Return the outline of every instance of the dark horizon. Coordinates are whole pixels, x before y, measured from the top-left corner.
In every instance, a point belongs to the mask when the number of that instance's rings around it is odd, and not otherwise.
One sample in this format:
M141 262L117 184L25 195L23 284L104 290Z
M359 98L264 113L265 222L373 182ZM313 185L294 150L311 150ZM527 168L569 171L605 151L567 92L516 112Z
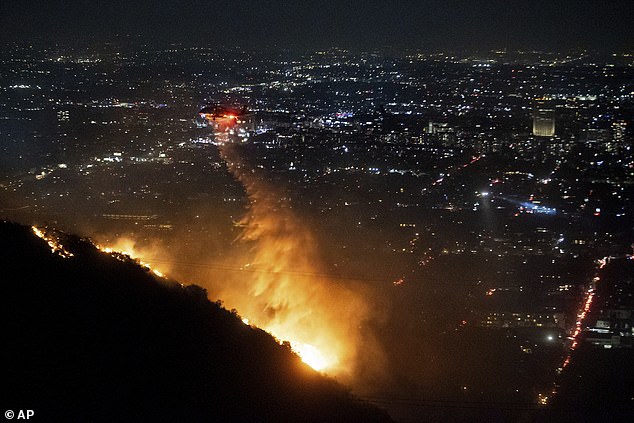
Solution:
M460 0L437 2L428 0L391 2L365 1L342 2L326 1L317 3L305 1L231 2L214 3L197 1L165 2L87 2L71 1L28 2L4 1L0 7L0 39L5 42L42 40L52 43L66 43L80 41L112 41L123 35L145 37L150 44L177 42L196 45L261 48L270 46L296 48L324 48L334 46L355 49L385 48L432 49L442 48L475 50L500 49L540 49L560 52L578 48L611 51L630 50L633 46L629 31L629 17L634 15L634 4L630 1L614 1L607 4L591 0L574 1L568 0L527 2L494 0L476 3Z

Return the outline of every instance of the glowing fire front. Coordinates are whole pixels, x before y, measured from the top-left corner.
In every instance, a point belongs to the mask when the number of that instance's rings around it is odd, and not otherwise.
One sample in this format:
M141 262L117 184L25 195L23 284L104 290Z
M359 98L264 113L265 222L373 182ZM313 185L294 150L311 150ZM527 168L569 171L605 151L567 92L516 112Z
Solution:
M358 330L361 322L366 319L368 312L365 302L359 296L335 281L323 276L316 247L316 241L302 220L295 215L283 192L277 187L271 186L266 177L246 164L237 151L238 146L232 143L220 143L220 152L229 170L245 187L250 203L249 211L239 224L244 229L238 241L249 249L240 263L250 272L244 272L225 282L218 294L225 302L236 308L252 322L281 340L288 340L293 350L313 369L344 377L352 371L357 346L363 343Z
M299 344L299 345L291 343L292 348L300 357L304 362L314 369L318 371L324 370L333 365L336 364L336 358L331 358L330 360L321 353L317 348L309 344Z
M328 371L333 369L340 363L337 354L337 350L327 347L330 341L324 337L319 338L297 330L295 324L300 325L299 320L292 323L287 322L288 316L283 319L272 319L268 320L260 318L258 319L242 318L243 324L258 326L267 331L277 339L279 343L289 342L291 348L301 359L305 363L317 371ZM146 255L158 255L138 246L131 239L123 238L114 242L112 248L101 245L95 245L99 250L121 260L133 259L159 277L166 277L164 272L156 268L145 260L151 261L154 259L146 259ZM268 276L256 275L261 284L264 279L275 279L281 275L266 273ZM308 323L305 329L316 332L315 328ZM245 307L246 300L241 302L245 309L257 310L255 307ZM281 281L269 281L267 282L275 284ZM282 275L289 278L289 283L293 276ZM257 294L262 296L262 291ZM316 342L315 346L310 342ZM270 313L270 309L265 314ZM243 313L250 316L251 314Z
M270 183L265 175L260 174L258 168L250 166L238 152L239 143L231 142L230 135L221 120L217 120L216 145L229 171L244 187L250 203L249 210L238 225L244 229L237 240L238 251L225 260L218 271L218 265L210 264L207 272L201 262L193 281L207 289L213 297L222 299L229 308L235 308L243 317L243 324L261 327L282 342L288 341L291 347L305 363L314 369L341 378L344 382L354 375L358 358L372 355L375 362L381 351L368 336L362 337L360 327L370 314L366 299L359 293L330 278L324 277L315 240L303 221L295 215L282 190ZM132 243L119 242L110 249L102 248L105 252L120 251L134 258L155 262L150 257L169 257L170 252L164 250L141 255ZM359 355L361 345L364 350L363 356ZM223 272L227 268L238 271Z
M273 327L263 326L261 327L277 338L281 344L285 341L289 342L293 351L307 364L316 370L321 371L326 369L336 364L337 360L335 356L323 354L317 347L310 344L298 341L295 336L287 331L283 325ZM145 257L152 256L159 256L162 254L156 251L152 248L144 248L137 245L132 239L126 238L121 238L108 247L100 245L95 245L99 250L115 257L129 258L133 259L159 277L165 277L165 273L146 261L153 261ZM257 320L243 317L242 322L246 325L257 325L262 324Z
M51 249L51 253L55 253L64 258L73 257L73 254L65 249L58 238L56 236L49 234L33 225L32 230L35 235L45 241Z
M118 240L113 247L106 247L97 244L94 246L101 251L117 258L121 256L135 260L142 266L149 270L155 275L161 278L166 278L165 273L159 270L154 266L144 261L142 257L146 255L135 247L134 241L122 237L122 239Z
M225 303L239 310L246 317L242 321L248 325L252 324L266 330L282 343L288 341L293 351L308 365L314 369L345 378L351 375L356 357L356 348L362 344L369 345L369 339L361 340L358 330L360 324L368 315L367 307L357 294L320 275L311 234L305 230L300 221L285 206L272 204L266 197L267 192L254 181L240 179L246 185L251 201L251 212L244 220L245 229L240 239L244 243L251 246L249 272L240 272L237 278L219 281L215 279L211 282L221 285L215 288ZM123 261L133 259L159 277L165 277L165 273L147 262L155 259L145 257L161 257L163 254L137 247L131 239L120 239L111 246L95 245L103 252ZM46 241L52 252L64 258L74 256L61 243L59 238L34 226L31 230L40 238Z

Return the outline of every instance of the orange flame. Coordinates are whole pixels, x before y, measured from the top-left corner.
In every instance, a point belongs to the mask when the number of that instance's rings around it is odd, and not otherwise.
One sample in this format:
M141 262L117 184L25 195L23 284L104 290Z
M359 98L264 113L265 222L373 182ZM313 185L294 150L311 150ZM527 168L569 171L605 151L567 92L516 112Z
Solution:
M345 382L351 382L361 355L378 370L382 362L382 355L373 338L361 334L360 329L370 315L367 299L357 292L337 281L324 275L319 259L318 247L312 234L284 200L286 196L247 166L221 124L216 135L221 155L232 175L242 183L250 200L250 209L239 225L244 228L237 245L247 247L243 257L232 257L223 267L241 271L224 273L220 278L217 273L218 264L209 264L212 273L202 280L198 273L195 282L210 290L214 297L221 298L227 307L238 309L244 324L257 326L267 331L282 342L286 340L305 363L316 370L341 378ZM117 251L153 263L148 257L158 258L162 267L171 254L161 247L156 251L140 249L132 240L122 238L103 251Z
M32 230L35 235L45 241L51 249L51 253L57 253L60 257L66 258L73 257L73 254L65 249L65 248L56 237L48 234L43 231L35 226L31 226Z
M248 271L240 274L239 279L226 284L221 290L220 295L227 304L235 307L254 324L261 327L279 339L289 341L293 350L309 365L317 370L340 376L348 375L352 371L357 347L362 343L358 328L368 314L367 306L360 297L336 282L322 276L315 239L284 201L285 196L278 192L256 173L246 168L230 142L219 143L222 156L234 176L244 185L251 204L249 212L241 222L244 230L238 241L251 246Z
M156 256L156 248L150 247L140 247L135 241L130 238L123 237L118 239L111 246L105 246L96 244L96 247L101 251L105 253L112 254L114 253L128 256L132 259L137 260L140 265L148 269L155 275L162 278L167 277L164 271L160 270L153 264L148 263L147 261L152 261L151 257Z

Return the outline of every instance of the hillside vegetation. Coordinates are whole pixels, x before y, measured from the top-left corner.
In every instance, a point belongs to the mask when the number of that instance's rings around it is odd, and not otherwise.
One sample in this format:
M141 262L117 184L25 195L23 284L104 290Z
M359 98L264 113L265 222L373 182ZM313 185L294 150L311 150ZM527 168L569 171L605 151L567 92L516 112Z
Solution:
M309 368L285 345L281 345L264 331L243 324L235 312L226 311L219 303L210 302L202 288L159 279L130 259L113 257L98 250L88 241L61 234L63 246L74 255L64 259L27 227L2 221L0 228L3 340L2 380L5 388L4 409L34 409L37 421L92 422L137 421L167 422L222 421L274 422L283 421L314 422L391 421L386 413L356 399L342 386Z

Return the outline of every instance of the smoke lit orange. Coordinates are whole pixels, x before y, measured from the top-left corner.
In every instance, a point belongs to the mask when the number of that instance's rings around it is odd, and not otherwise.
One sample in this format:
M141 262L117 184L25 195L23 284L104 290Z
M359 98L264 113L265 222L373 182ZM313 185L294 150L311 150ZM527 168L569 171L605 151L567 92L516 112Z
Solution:
M221 154L231 172L244 186L250 201L250 209L240 224L245 228L239 241L250 248L246 258L250 272L241 273L238 278L225 284L219 293L225 303L235 308L251 322L263 328L281 340L289 341L294 351L309 365L315 369L336 375L344 375L352 370L357 346L361 344L358 328L367 315L365 302L343 286L322 276L315 240L310 232L283 199L285 195L266 181L262 176L245 167L243 162L225 133L219 133L224 142L219 143Z

